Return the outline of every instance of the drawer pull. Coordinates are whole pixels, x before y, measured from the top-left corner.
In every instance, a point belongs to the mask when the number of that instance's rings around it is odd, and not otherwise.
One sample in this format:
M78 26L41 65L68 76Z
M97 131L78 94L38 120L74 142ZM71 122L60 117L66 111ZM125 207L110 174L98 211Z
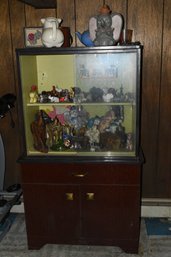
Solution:
M87 172L82 172L84 173L74 173L72 174L76 177L82 178L86 176L87 174Z
M72 193L66 193L66 200L71 201L73 201L74 197L74 194Z
M94 200L94 193L86 193L86 199L90 201L93 200Z

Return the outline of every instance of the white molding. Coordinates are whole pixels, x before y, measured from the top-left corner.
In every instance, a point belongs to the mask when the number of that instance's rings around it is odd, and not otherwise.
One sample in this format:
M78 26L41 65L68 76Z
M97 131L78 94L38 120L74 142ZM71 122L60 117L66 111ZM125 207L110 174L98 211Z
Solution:
M144 198L142 199L141 212L141 217L160 217L171 218L171 199L153 198Z
M171 207L167 206L142 206L141 209L141 217L149 217L153 218L151 217L166 218L171 218Z
M10 212L17 213L24 213L24 203L23 202L20 204L15 205L11 208Z

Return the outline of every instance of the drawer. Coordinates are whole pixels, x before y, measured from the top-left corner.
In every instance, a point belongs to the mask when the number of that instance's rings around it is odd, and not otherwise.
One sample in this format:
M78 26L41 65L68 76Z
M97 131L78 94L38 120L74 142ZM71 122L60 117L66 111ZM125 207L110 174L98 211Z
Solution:
M25 163L21 164L22 170L21 168L22 183L48 183L79 184L130 184L136 185L140 183L140 179L141 165L133 164L134 165L128 164L104 163L84 163L80 164L76 163L67 164L47 163Z

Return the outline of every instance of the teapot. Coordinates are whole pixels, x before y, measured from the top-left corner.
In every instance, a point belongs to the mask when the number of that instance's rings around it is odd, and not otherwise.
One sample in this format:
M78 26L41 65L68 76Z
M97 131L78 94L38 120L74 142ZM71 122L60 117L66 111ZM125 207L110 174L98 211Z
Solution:
M82 44L84 44L84 45L89 47L94 46L94 42L91 40L90 35L88 30L85 31L81 34L80 32L76 32L76 34Z
M59 47L63 44L64 40L64 37L63 33L59 28L59 24L60 24L62 20L58 18L50 17L46 18L42 18L41 21L43 25L42 39L42 43L47 47Z

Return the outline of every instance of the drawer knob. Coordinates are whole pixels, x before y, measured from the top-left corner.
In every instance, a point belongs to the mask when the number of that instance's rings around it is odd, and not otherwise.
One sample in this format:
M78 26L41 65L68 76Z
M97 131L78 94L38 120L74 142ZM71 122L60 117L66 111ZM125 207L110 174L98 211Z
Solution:
M94 200L94 193L86 193L86 199L90 201L93 200Z
M74 197L74 194L72 193L66 193L66 199L69 201L73 201Z
M85 177L87 174L87 172L82 172L80 173L73 173L73 176L81 178Z

